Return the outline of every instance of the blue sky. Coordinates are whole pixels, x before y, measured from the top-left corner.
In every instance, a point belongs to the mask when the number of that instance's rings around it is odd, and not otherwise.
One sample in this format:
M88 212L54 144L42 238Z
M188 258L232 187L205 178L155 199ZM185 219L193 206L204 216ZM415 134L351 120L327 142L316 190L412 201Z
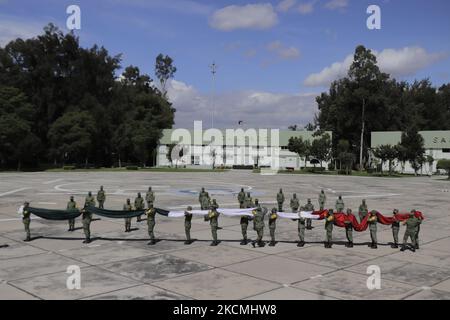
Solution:
M159 52L172 56L178 69L168 93L178 111L176 117L176 126L192 126L192 120L209 121L213 103L211 77L208 67L214 60L218 66L216 87L217 93L214 99L216 126L226 127L234 126L238 120L244 120L248 126L285 127L291 124L303 125L312 120L316 107L313 97L328 88L329 83L345 73L356 45L361 44L376 51L382 69L401 79L411 80L429 77L436 86L450 82L450 18L450 0L388 0L376 1L354 0L267 0L263 1L141 0L104 0L88 1L42 0L38 1L0 0L0 45L17 36L30 37L38 34L45 24L52 21L65 31L67 5L80 5L82 29L76 32L83 46L103 45L113 54L123 53L123 66L133 64L153 77L154 59ZM381 7L381 30L368 30L366 26L367 8L371 3Z

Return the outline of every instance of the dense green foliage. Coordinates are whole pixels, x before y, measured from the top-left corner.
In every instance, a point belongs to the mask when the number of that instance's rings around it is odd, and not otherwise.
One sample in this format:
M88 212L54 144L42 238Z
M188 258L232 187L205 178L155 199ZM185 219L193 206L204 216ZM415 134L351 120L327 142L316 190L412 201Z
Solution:
M49 163L58 165L69 164L96 166L109 166L118 161L147 165L152 164L155 149L164 128L171 128L174 122L174 109L164 95L152 85L152 80L148 75L142 74L137 67L128 66L120 76L121 56L110 56L106 49L95 45L91 48L81 48L78 39L73 33L64 34L50 23L41 35L28 40L16 39L0 49L0 168L19 168L23 166L34 167ZM161 55L155 66L156 72L164 80L170 79L176 70L170 57Z
M349 142L349 152L359 156L362 124L364 119L365 126L363 150L364 162L367 167L367 150L370 146L370 131L407 131L411 128L418 130L450 130L450 83L435 89L428 79L417 81L411 84L393 79L387 74L381 72L378 68L376 58L371 51L362 46L358 46L355 51L354 59L347 76L332 83L328 92L322 93L317 99L319 111L315 119L315 126L323 130L333 132L334 157L338 158L337 144L341 139ZM413 155L408 155L408 161L412 159Z
M446 171L448 175L448 179L450 179L450 159L442 159L438 161L437 165L437 169L445 170Z

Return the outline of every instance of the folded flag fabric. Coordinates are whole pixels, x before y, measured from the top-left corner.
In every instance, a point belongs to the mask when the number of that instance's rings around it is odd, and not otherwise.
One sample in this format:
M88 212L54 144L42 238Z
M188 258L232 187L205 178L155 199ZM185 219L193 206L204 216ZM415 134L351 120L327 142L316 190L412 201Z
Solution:
M130 211L116 210L110 210L97 208L97 207L90 206L85 208L85 210L93 214L109 218L131 218L146 214L146 210L134 210Z
M81 212L77 209L67 210L60 210L44 209L40 208L28 207L28 211L32 214L37 216L43 219L50 220L54 220L58 221L65 220L74 219L80 216ZM23 213L23 209L22 207L22 211Z
M249 208L247 209L218 209L218 212L226 216L253 216L252 212L255 208ZM184 217L185 213L185 211L175 211L165 210L160 208L156 208L157 213L168 217L172 217L175 218ZM195 216L203 216L208 214L210 210L190 210L189 213Z

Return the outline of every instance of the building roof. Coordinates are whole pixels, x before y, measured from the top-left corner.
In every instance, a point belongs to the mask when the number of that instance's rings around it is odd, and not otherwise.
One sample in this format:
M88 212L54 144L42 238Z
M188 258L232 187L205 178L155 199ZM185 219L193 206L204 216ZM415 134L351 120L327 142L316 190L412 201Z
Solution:
M446 149L450 148L450 131L418 131L424 139L424 147L427 149ZM395 145L401 142L402 131L384 131L382 132L371 132L371 148L375 148L381 145Z
M312 131L297 131L273 129L249 129L245 130L241 129L228 129L224 130L214 129L204 130L170 129L164 129L162 138L160 140L160 145L166 145L176 143L181 143L193 145L208 145L213 140L212 145L233 145L240 146L244 145L250 141L251 145L268 146L277 145L281 147L283 146L287 146L290 138L293 137L301 137L305 140L313 141L315 138ZM327 131L328 134L332 137L332 131ZM218 140L214 139L213 137L218 137Z

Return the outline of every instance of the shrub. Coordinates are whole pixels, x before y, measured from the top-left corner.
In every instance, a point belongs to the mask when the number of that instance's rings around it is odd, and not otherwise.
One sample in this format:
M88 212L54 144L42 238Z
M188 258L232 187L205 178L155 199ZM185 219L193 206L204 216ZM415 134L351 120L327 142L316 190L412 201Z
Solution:
M126 170L138 170L138 166L128 166L127 165Z
M67 166L63 166L63 170L74 170L76 167L73 165L69 165Z

